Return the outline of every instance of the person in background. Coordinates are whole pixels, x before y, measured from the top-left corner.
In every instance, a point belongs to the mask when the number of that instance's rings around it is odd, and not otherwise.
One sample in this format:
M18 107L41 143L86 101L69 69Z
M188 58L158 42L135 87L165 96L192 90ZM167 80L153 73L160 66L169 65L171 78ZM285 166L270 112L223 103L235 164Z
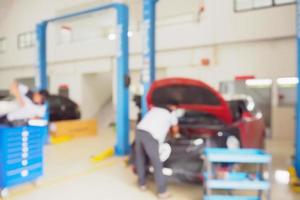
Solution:
M170 194L167 192L165 176L163 174L163 166L159 156L159 146L163 144L170 129L171 129L172 133L178 133L178 120L176 116L175 111L179 104L175 101L169 101L165 107L152 107L150 110L137 125L136 138L135 150L136 156L135 161L138 178L138 183L141 190L146 190L146 158L148 158L154 169L154 177L157 188L158 193L158 197L162 199L170 197Z
M18 109L9 112L1 116L0 117L0 124L9 124L14 121L34 119L41 118L45 117L46 111L47 109L46 102L49 95L47 91L48 90L32 91L26 86L16 82L13 82L10 88L10 92L15 98L18 104Z

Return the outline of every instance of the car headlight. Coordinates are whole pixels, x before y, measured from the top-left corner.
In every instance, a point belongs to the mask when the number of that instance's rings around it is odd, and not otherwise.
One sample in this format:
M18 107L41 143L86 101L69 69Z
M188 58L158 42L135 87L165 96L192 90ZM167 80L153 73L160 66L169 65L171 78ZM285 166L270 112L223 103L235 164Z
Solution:
M235 149L240 148L240 142L236 136L232 136L232 135L228 137L227 136L226 143L227 148L231 149Z

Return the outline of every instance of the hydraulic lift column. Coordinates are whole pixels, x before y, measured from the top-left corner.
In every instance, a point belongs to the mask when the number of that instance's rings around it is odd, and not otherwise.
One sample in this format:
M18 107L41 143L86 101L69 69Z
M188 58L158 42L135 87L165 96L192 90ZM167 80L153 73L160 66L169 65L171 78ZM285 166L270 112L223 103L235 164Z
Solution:
M43 89L47 89L48 86L47 77L47 24L58 21L62 20L69 19L88 14L98 12L102 12L103 10L112 9L116 10L117 17L118 37L119 48L117 54L117 81L118 85L117 90L117 107L116 128L117 132L115 150L115 155L124 155L128 154L130 150L129 139L129 105L128 82L129 72L128 59L129 55L128 48L128 33L129 13L127 4L117 3L111 3L76 12L68 14L43 21L37 25L36 31L37 35L38 57L37 70L38 68L37 84L38 88Z
M297 88L297 98L296 117L296 134L295 139L296 143L295 148L295 160L294 162L298 177L300 177L300 84L298 81ZM300 0L297 0L297 72L298 80L300 80Z
M144 115L147 111L147 106L146 99L148 91L152 83L155 79L155 70L156 72L155 65L155 32L156 8L156 4L158 0L144 0L143 5L143 16L144 20L143 29L144 33L143 38L144 43L143 46L143 62L141 79L143 85L142 106L142 115Z

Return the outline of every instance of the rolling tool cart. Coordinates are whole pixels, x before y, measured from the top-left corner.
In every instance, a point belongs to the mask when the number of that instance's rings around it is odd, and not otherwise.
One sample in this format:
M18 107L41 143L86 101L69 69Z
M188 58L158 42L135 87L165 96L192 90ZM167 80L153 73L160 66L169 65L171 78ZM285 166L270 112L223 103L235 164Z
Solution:
M43 171L43 152L44 138L48 130L47 126L26 126L14 127L0 126L0 185L1 197L4 197L8 195L8 188L24 183L34 182L42 175Z
M262 150L252 149L234 149L212 148L206 148L204 152L205 152L205 162L206 168L204 190L204 200L261 200L265 194L267 200L271 199L270 195L271 183L271 156ZM245 172L234 169L235 164L249 165L255 165L255 173ZM257 195L249 196L233 195L233 190L240 191L257 191ZM226 195L214 195L212 191L227 191ZM263 178L263 171L265 167L268 171L269 176L267 180ZM223 171L223 173L218 173L217 166L225 166L226 170Z

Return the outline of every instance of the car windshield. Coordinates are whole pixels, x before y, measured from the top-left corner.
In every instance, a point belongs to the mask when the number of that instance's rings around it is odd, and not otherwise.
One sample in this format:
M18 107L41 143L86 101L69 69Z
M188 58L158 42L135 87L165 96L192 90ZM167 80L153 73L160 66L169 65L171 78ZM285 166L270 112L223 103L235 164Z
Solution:
M189 125L201 126L206 125L204 126L224 125L224 122L216 117L210 114L196 111L185 111L184 115L183 116L179 118L179 123L181 126L184 125Z

